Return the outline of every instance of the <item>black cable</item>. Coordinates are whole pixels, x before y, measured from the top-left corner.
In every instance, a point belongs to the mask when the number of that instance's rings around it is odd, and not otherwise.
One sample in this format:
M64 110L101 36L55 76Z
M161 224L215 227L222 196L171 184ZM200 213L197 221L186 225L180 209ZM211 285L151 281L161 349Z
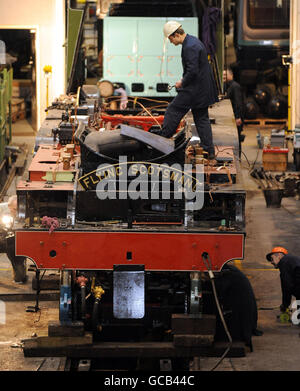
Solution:
M256 157L253 163L252 162L252 167L251 165L248 158L247 158L246 154L242 151L241 151L242 153L245 157L250 168L249 171L252 171L257 161L260 149L258 149Z
M251 170L253 170L254 167L258 158L259 153L260 149L258 149L256 157L254 162L253 162Z
M223 148L221 151L218 146L216 146L217 150L216 158L217 156L220 152L222 152L226 150L232 150L232 148L230 147Z
M203 251L202 256L203 261L207 268L209 277L211 281L213 290L214 296L219 314L226 333L228 338L229 342L228 346L219 360L216 364L210 371L214 371L220 364L226 356L229 351L230 351L232 344L233 341L224 318L222 310L219 302L215 285L214 280L214 274L212 270L212 266L210 258L208 253L204 252Z
M245 157L249 167L251 167L251 165L246 155L242 150L241 152Z
M38 308L37 312L39 313L39 316L37 320L34 320L34 323L38 323L40 320L42 311L41 308Z

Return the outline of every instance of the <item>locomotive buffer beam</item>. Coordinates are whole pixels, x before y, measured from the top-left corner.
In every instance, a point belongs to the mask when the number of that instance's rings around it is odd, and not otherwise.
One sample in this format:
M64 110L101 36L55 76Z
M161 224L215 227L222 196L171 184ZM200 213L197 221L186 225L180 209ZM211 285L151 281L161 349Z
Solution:
M166 358L170 359L174 358L213 357L221 357L227 347L225 343L215 343L214 339L216 319L214 315L202 315L201 319L195 315L181 314L173 314L172 319L173 342L93 342L91 334L82 334L82 326L79 321L75 333L69 329L73 326L71 325L62 326L55 322L49 323L49 337L41 337L25 340L23 348L25 357L57 357L80 358L93 359L106 357L107 358L122 358L126 357L143 358L158 358L162 359ZM226 357L245 357L245 346L241 343L233 343Z
M221 357L226 349L228 344L223 342L217 342L209 346L205 345L197 346L174 346L174 342L104 342L92 343L90 336L80 337L46 337L33 338L23 341L23 349L25 357L57 357L80 358L92 359L101 358L122 358L126 357L143 358L153 358L168 359L177 358L210 357ZM230 350L227 354L227 357L245 357L245 345L241 342L233 342Z

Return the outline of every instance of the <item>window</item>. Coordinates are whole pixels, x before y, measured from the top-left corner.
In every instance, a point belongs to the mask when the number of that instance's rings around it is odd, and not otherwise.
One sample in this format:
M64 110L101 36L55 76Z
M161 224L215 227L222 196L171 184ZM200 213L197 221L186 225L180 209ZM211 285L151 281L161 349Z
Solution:
M248 0L248 7L247 11L248 15L248 24L250 28L257 29L265 29L269 28L274 29L280 28L285 29L289 29L290 7L290 0Z
M151 16L156 17L166 17L170 16L175 17L191 17L195 16L195 12L192 1L180 0L148 0L144 1L136 0L126 0L126 2L119 4L112 4L109 11L109 16L124 16L147 17Z

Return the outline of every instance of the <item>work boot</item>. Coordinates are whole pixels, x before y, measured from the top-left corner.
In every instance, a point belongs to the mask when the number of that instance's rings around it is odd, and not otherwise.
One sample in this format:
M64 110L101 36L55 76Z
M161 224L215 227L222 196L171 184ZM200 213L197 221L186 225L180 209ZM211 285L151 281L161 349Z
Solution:
M14 283L21 285L26 284L28 280L28 276L26 276L23 280L19 281L14 280Z
M21 256L14 256L11 260L12 265L13 269L13 278L15 283L25 284L27 281L27 273L26 262L26 258Z
M161 136L162 134L162 130L159 128L154 128L154 127L150 129L149 132L150 133Z
M262 336L263 335L263 331L260 330L256 328L256 329L253 330L252 333L254 336Z
M204 153L204 157L208 160L214 160L215 158L215 154L214 150L209 151L205 150L202 152Z

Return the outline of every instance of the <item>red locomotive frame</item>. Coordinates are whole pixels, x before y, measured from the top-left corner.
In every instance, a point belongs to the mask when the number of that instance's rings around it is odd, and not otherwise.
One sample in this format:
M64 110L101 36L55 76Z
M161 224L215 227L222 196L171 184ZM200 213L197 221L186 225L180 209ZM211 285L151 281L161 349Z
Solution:
M139 264L145 265L145 270L158 271L201 271L208 270L201 258L202 252L208 252L212 261L212 270L219 271L228 260L243 258L244 238L244 233L229 233L163 232L146 232L76 231L55 231L50 234L48 231L36 230L18 230L16 234L16 255L22 255L31 258L36 264L39 269L45 269L112 270L115 264L122 264L126 265Z

